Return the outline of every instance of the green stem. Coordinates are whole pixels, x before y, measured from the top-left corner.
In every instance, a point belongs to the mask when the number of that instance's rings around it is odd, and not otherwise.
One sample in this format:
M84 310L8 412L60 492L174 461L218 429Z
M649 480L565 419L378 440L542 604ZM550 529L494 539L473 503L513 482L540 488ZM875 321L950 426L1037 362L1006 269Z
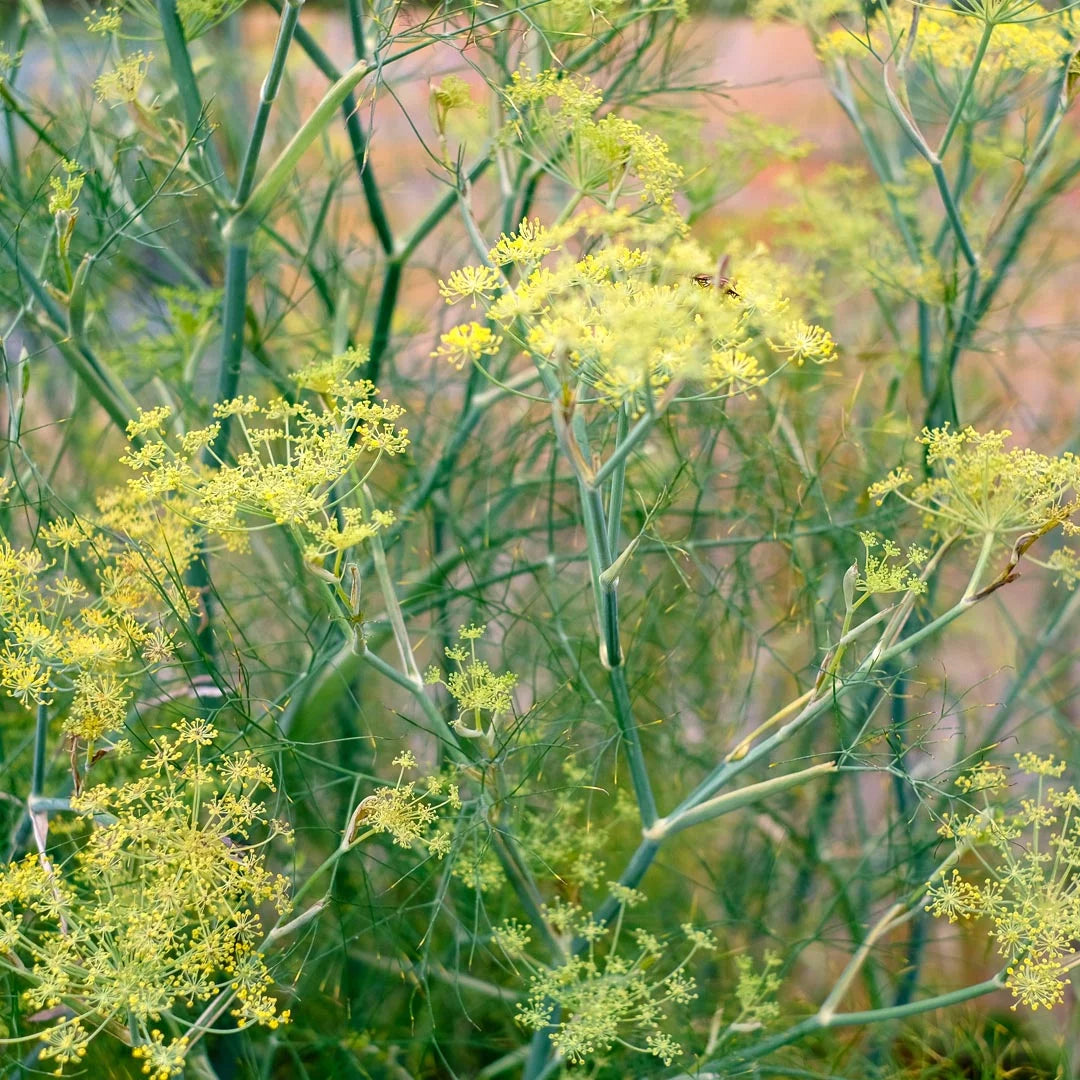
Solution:
M70 151L65 151L63 147L51 137L46 128L39 125L27 111L22 107L5 78L0 77L0 97L5 103L5 113L9 116L13 114L19 117L41 142L60 158L66 158Z
M459 761L466 760L458 747L458 742L443 716L425 692L422 684L418 684L374 653L365 646L359 655L365 663L394 683L404 689L417 701L436 734L450 746L452 752Z
M1000 990L1004 985L1003 972L996 976L977 984L915 1002L852 1013L838 1013L826 1018L816 1014L782 1032L763 1040L756 1045L706 1064L698 1075L731 1076L731 1071L817 1032L841 1027L862 1026L902 1019L961 1003Z
M128 421L136 415L138 405L121 380L115 378L86 345L73 343L67 331L67 319L34 272L26 267L16 245L8 244L7 252L14 265L18 280L27 286L48 320L38 320L42 330L48 335L73 370L86 385L91 394L121 431L125 430Z
M373 70L369 61L361 60L348 69L329 89L309 116L301 125L261 179L226 224L224 234L230 244L245 243L272 209L277 197L291 178L301 158L328 126L347 95Z
M836 772L837 767L834 762L827 762L787 775L773 778L708 800L698 805L664 819L658 819L645 835L659 843L671 836L693 826L719 817L800 785L808 781Z
M347 5L354 51L357 58L362 60L367 54L367 48L364 38L361 6L359 0L347 0Z
M31 799L41 795L44 789L47 754L48 730L48 710L46 704L39 704L36 711L33 765L31 783Z
M395 256L386 265L374 323L368 361L364 376L374 383L378 379L383 359L389 345L393 318L396 308L403 268L401 259Z
M609 561L614 561L619 553L622 511L625 489L626 463L628 459L624 456L619 466L615 470L612 476L607 510ZM619 410L616 433L616 449L626 440L629 421L626 408Z
M888 626L880 642L847 678L824 681L816 695L794 716L770 737L758 743L736 760L726 761L715 768L676 809L671 816L675 818L702 803L750 765L766 757L810 721L832 707L837 700L865 682L879 666L895 658L945 627L975 605L977 589L988 562L994 539L992 535L985 538L976 564L962 598L945 612L908 636L890 646L886 643L893 630Z
M656 422L658 414L647 414L635 423L625 435L612 454L597 471L591 481L593 485L598 486L611 479L618 470L623 469L629 456L640 442L647 436Z
M200 145L205 156L211 184L220 196L224 197L224 172L215 148L209 137L209 128L177 7L177 0L157 0L157 7L171 70L190 136L196 139L200 129L206 129L206 137Z
M248 246L246 242L229 245L227 249L222 324L222 348L216 399L219 403L236 397L242 365L247 286ZM204 456L207 466L224 459L227 453L232 420L230 415L221 418L218 434Z
M262 147L271 110L281 84L288 52L295 33L304 0L286 0L273 50L270 67L260 90L260 96L233 203L237 209L245 203L251 192L258 160Z
M371 163L368 158L368 139L360 123L358 107L354 96L350 93L342 102L342 111L354 161L361 183L373 227L385 254L391 255L395 249L393 235ZM311 35L303 26L296 26L295 40L322 73L334 83L341 79L341 73ZM281 0L268 0L271 6L280 13L284 10ZM362 59L365 53L358 46L356 55ZM351 10L355 0L351 0Z
M995 24L987 19L975 53L972 64L937 151L937 158L943 158L954 134L962 119L963 113L974 87L975 81L989 44Z

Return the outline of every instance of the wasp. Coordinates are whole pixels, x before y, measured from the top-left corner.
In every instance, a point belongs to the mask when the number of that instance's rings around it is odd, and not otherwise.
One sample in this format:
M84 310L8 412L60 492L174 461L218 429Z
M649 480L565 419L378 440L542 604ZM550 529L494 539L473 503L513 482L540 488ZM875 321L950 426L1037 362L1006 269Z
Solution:
M699 286L703 288L717 288L724 294L738 299L739 295L732 284L732 280L728 273L730 262L730 256L726 254L720 258L715 274L701 273L692 275L692 280Z

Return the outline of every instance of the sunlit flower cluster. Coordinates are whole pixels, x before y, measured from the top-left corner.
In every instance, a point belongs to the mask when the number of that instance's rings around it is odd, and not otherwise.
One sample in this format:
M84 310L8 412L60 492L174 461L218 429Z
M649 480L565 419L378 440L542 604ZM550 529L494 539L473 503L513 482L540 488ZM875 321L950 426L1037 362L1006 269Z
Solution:
M916 485L909 469L899 468L870 488L870 496L879 502L892 493L922 511L926 526L942 536L991 536L1011 542L1022 534L1032 540L1060 526L1067 534L1078 531L1071 519L1080 507L1080 460L1070 452L1051 457L1027 448L1005 449L1010 431L977 432L970 427L956 430L946 427L924 430L919 440L926 449L926 459L933 474Z
M155 54L139 50L124 57L112 70L102 74L94 81L94 89L99 100L117 104L136 102Z
M954 867L950 874L928 884L927 910L952 922L985 918L990 924L989 934L1007 964L1006 983L1017 1002L1033 1009L1052 1007L1062 1001L1080 932L1080 793L1073 787L1060 788L1049 783L1062 776L1066 763L1028 753L1015 755L1020 773L1034 778L1034 792L1019 798L1017 806L1007 810L998 804L1008 784L1008 773L998 765L981 765L958 779L957 785L964 794L965 809L946 816L939 833L977 852L981 869L975 877Z
M885 594L899 592L922 593L926 591L926 583L920 578L918 570L927 560L928 552L917 545L911 545L904 554L894 541L869 532L862 532L860 536L864 549L864 558L856 579L856 590L866 595Z
M490 253L491 263L515 271L512 282L491 266L463 267L440 285L447 302L484 303L489 321L502 327L502 336L474 320L445 332L435 353L458 365L481 362L510 342L564 384L579 383L597 400L640 414L659 393L720 398L752 393L783 365L822 364L835 359L836 345L827 331L802 319L779 287L784 278L762 249L743 253L729 272L716 273L717 259L664 223L641 222L626 212L584 213L561 225L546 227L537 221L524 221L514 234L502 236Z
M289 1020L269 991L273 980L260 950L265 934L258 908L267 904L281 916L289 909L288 881L266 868L266 846L276 836L289 836L289 826L272 818L257 792L274 789L271 771L247 751L210 758L210 748L218 733L204 720L178 723L174 734L153 739L141 763L141 777L118 785L98 785L72 798L72 807L86 821L73 852L29 856L0 870L0 964L29 984L23 995L28 1011L64 1009L62 1018L42 1033L43 1055L59 1067L79 1063L92 1037L122 1034L144 1064L143 1071L159 1080L182 1074L188 1041L183 1034L206 1008L212 1010L218 1028L230 1014L239 1028L252 1023L272 1027ZM165 1041L161 1026L180 1032Z
M673 197L683 174L681 168L673 161L663 140L618 114L597 115L603 101L603 93L588 80L551 69L535 74L523 69L514 73L503 93L508 120L504 133L507 143L569 184L574 190L611 208L620 200L643 201L665 213L674 212Z
M59 518L41 528L38 549L17 548L0 536L0 688L27 709L54 705L63 712L65 732L82 742L88 752L109 734L122 728L137 678L171 658L172 650L168 624L172 615L193 610L181 577L194 556L195 544L186 522L165 519L137 493L120 491L103 494L96 519ZM56 552L56 558L47 558L43 552Z
M1057 15L1041 12L1045 17L1036 21L1020 23L1004 22L993 27L988 44L979 64L979 82L995 95L1001 93L1002 78L1032 72L1043 73L1056 67L1069 52L1068 12ZM928 6L922 11L911 48L911 61L932 67L946 86L953 80L962 81L975 64L984 30L984 22L961 7ZM891 44L889 21L878 11L871 20L867 30L837 29L819 41L819 53L825 58L864 56L872 49L880 56L888 53Z
M403 409L376 398L377 392L368 381L352 381L347 374L361 357L354 351L309 366L295 376L299 387L313 396L313 402L277 398L262 406L252 396L216 404L212 425L174 436L168 430L171 413L166 406L143 412L128 427L129 438L142 440L122 460L140 474L131 486L222 538L230 550L245 550L250 532L268 522L292 528L304 542L306 559L314 563L331 556L336 558L394 520L388 512L375 510L367 514L354 505L359 490L381 456L399 454L407 445L407 431L396 426ZM234 462L217 458L213 449L226 417L238 428L244 445Z

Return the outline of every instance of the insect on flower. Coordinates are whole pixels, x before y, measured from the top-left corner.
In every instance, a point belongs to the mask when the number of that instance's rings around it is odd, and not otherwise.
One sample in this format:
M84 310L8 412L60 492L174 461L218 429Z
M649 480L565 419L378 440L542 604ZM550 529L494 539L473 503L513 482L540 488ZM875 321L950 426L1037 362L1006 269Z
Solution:
M731 296L738 299L739 295L733 286L731 277L727 273L730 263L730 255L725 254L720 258L715 275L706 273L700 273L692 275L692 280L702 288L716 288L722 291L724 295Z

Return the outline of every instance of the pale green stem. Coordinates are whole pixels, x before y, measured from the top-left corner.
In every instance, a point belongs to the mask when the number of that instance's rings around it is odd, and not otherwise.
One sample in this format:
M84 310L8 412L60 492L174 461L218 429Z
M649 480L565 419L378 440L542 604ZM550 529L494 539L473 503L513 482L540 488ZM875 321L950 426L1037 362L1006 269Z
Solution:
M1004 971L992 978L970 986L915 1002L859 1012L834 1014L828 1018L816 1014L782 1032L763 1040L756 1045L731 1054L719 1060L707 1063L697 1075L698 1079L733 1076L732 1071L816 1032L844 1027L862 1026L898 1020L958 1004L1002 989L1004 985Z
M889 81L887 68L883 68L883 79L886 96L892 112L906 134L930 166L947 216L965 259L974 272L977 267L978 259L962 221L939 155L933 151L898 99Z
M925 885L914 891L914 895L893 905L878 921L868 933L835 983L832 989L818 1010L818 1016L827 1021L836 1014L836 1010L854 981L876 943L888 932L897 928L907 922L919 912L926 890ZM958 847L936 868L929 878L930 883L939 878L957 863L970 845L965 844Z
M209 136L211 125L206 117L177 6L177 0L157 0L158 12L171 70L190 137L196 138L200 128L204 128L208 134L201 144L209 171L211 184L220 196L225 197L225 184L222 166L214 145Z
M381 539L377 531L370 539L372 562L383 596L388 617L406 676L415 686L420 687L422 695L427 702L427 694L422 692L423 681L415 658L393 582L391 578ZM365 484L364 495L365 511L370 518L374 502Z
M260 89L260 96L234 199L234 207L239 208L246 202L252 190L255 173L273 103L276 98L283 76L289 48L293 39L304 0L286 0L280 22L269 69Z
M624 456L621 464L615 471L611 480L607 512L609 551L608 549L609 564L615 560L620 548L620 539L622 511L625 489L625 466L628 459ZM619 410L616 434L616 451L626 439L628 430L628 415L625 407Z
M651 828L644 830L643 834L646 838L660 842L685 829L732 812L836 771L837 765L833 762L827 762L787 775L770 779L708 800L681 813L658 819Z
M963 113L973 90L978 72L990 42L995 24L987 19L975 53L971 68L967 76L937 151L937 158L943 158L954 134L962 119Z
M768 756L777 747L789 739L807 723L831 707L835 699L848 693L857 686L862 685L876 667L896 657L949 624L977 603L976 594L995 539L990 535L985 538L981 551L962 598L954 606L912 634L891 646L887 644L888 628L879 643L851 674L842 681L825 682L804 708L770 737L757 744L739 759L720 764L676 810L674 816L698 805L751 765Z

